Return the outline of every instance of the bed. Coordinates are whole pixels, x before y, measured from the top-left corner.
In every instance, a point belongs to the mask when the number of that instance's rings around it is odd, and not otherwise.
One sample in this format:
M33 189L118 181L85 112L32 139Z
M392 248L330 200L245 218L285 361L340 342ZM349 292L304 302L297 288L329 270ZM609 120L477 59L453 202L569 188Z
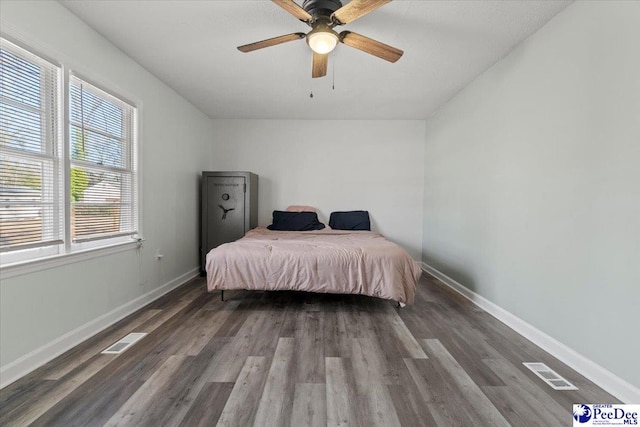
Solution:
M417 283L422 270L404 249L375 232L360 230L335 230L327 228L307 231L286 231L255 228L237 241L221 245L209 252L206 257L207 286L209 291L241 289L250 290L289 290L341 294L358 294L396 301L402 305L413 304Z

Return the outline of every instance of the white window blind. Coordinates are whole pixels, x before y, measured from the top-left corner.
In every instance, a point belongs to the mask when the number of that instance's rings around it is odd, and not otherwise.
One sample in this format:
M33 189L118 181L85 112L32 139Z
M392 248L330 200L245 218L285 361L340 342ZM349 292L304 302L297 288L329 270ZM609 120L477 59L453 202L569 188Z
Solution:
M0 49L0 252L4 252L55 245L63 242L64 230L63 182L59 146L61 140L59 120L59 89L61 72L59 67L1 38Z
M137 234L138 217L136 191L137 187L135 133L135 107L109 94L71 74L69 92L69 139L71 202L70 222L71 238L74 243Z

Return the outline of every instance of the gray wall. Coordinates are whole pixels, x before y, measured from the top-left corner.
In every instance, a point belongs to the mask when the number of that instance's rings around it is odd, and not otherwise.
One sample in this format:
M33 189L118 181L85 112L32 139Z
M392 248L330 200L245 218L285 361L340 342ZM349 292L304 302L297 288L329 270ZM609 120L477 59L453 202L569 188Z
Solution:
M260 175L259 220L261 227L271 224L272 210L284 210L288 205L301 204L317 207L321 221L327 224L330 213L335 210L369 210L372 220L372 228L405 248L414 259L420 260L422 250L422 217L424 121L406 120L214 120L215 142L213 161L214 168L224 170L248 170Z
M9 278L3 275L0 290L0 366L4 367L31 352L165 284L196 269L198 265L198 180L200 171L210 167L211 120L104 39L57 2L3 2L1 21L3 31L65 64L90 79L136 102L140 109L140 151L142 175L142 227L146 241L141 251L130 250ZM160 263L155 258L156 248L166 255Z
M636 386L640 386L638 319L640 288L640 2L576 2L465 89L426 123L423 260L498 305Z

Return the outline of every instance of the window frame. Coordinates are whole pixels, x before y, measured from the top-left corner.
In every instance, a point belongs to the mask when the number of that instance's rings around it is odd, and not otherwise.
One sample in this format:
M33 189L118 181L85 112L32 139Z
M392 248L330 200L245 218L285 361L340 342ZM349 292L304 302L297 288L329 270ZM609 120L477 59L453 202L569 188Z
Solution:
M106 88L114 84L100 84L85 76L84 72L76 72L72 64L67 64L54 60L21 42L1 32L3 45L14 46L58 68L57 91L57 108L54 119L56 123L58 135L57 147L53 147L53 162L57 162L58 172L53 179L55 185L62 185L58 200L62 217L58 222L62 228L61 243L45 246L0 252L0 273L3 279L109 254L141 247L143 241L142 237L141 204L142 198L140 148L140 102L134 102L112 90ZM130 166L131 180L132 226L135 232L124 235L74 242L71 236L71 176L70 123L71 119L70 98L71 80L72 76L80 80L124 105L131 107L131 121L129 130L130 144L126 151L126 163Z
M71 230L68 226L65 241L69 243L71 251L87 249L104 246L101 242L108 240L110 242L127 242L131 240L131 235L140 235L139 224L139 175L137 147L138 143L137 134L137 108L134 103L101 87L77 72L71 71L65 76L70 80L64 87L68 93L64 99L70 104L70 91L73 78L91 87L87 91L96 96L106 96L105 100L116 102L131 109L130 123L123 122L123 140L127 140L124 167L114 167L93 165L90 161L73 160L70 155L66 156L70 166L64 170L69 172L74 165L89 168L99 169L109 173L131 174L130 196L132 227L136 230L133 232L122 232L118 235L103 237L95 237L75 239L71 236ZM70 105L66 107L66 124L65 129L67 133L65 146L70 154L71 150L69 131L72 125ZM70 215L72 202L70 193L64 207L67 207ZM70 183L64 188L70 190ZM70 171L68 175L70 181Z

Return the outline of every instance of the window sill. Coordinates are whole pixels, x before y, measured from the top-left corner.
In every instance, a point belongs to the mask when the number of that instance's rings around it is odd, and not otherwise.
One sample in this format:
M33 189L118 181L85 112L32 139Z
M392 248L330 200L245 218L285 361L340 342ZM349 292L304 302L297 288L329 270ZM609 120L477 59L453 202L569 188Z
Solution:
M97 248L76 251L71 253L64 254L8 264L0 267L0 278L6 279L66 265L108 255L139 248L142 243L135 241L130 242L123 242Z

